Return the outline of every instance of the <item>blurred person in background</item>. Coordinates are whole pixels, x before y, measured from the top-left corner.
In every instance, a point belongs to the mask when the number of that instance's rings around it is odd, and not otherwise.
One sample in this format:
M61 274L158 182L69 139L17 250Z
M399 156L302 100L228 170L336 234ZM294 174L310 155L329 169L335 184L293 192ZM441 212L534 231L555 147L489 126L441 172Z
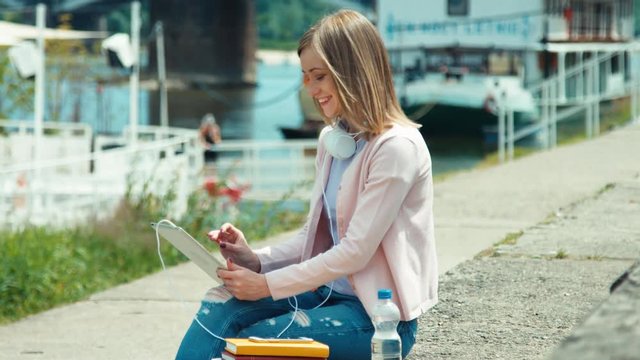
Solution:
M213 114L207 113L202 119L199 130L199 138L201 143L205 149L204 152L204 156L205 162L214 162L217 158L217 153L214 146L220 144L222 140L221 134L221 130Z

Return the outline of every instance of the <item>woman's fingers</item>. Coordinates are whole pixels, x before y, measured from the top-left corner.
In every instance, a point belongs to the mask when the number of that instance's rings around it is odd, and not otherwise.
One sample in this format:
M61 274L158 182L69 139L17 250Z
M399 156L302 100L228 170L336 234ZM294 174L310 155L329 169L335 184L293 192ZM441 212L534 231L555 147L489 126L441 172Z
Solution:
M229 261L227 262L228 270L222 269L218 269L218 275L222 280L225 288L235 297L240 300L257 300L271 295L270 294L265 276L254 272Z
M212 230L207 234L208 238L212 241L220 243L219 242L219 235L220 231L218 230Z
M211 230L207 235L210 240L220 243L223 242L236 242L237 239L242 236L242 233L230 223L226 223L221 226L221 228L216 230Z
M230 223L226 223L221 226L218 237L223 241L234 243L243 238L243 233L231 224Z

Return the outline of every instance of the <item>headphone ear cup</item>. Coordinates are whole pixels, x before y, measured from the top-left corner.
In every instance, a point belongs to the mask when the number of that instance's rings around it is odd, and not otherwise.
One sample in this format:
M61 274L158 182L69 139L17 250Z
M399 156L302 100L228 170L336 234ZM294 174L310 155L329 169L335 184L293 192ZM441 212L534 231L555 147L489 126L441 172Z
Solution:
M342 160L350 158L356 152L356 143L352 136L342 129L338 127L334 127L325 134L324 143L326 149L329 154L335 158Z

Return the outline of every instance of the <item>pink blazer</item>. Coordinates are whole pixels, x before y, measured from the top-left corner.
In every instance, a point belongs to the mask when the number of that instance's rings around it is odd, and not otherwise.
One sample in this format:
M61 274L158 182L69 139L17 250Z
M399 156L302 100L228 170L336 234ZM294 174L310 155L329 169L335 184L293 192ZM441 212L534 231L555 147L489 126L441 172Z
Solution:
M327 181L332 159L325 151L322 141L326 128L320 136L316 161L318 175L312 191L310 212L306 223L298 234L285 242L256 250L273 299L280 299L311 290L346 275L359 299L370 315L377 300L377 289L390 288L393 292L393 301L398 305L403 321L414 319L437 303L438 270L434 236L432 171L430 155L423 138L416 128L395 125L377 137L372 138L344 172L339 189L337 203L337 225L341 243L333 247L328 228L328 220L323 210L322 191Z

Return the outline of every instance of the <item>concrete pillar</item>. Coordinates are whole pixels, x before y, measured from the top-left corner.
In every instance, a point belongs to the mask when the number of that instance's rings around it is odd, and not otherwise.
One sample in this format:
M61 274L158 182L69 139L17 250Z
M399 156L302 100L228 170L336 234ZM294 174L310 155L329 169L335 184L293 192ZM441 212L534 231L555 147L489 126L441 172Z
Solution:
M170 126L194 128L199 126L201 117L207 113L213 113L223 130L223 137L248 138L252 127L256 80L256 59L255 55L257 47L256 12L254 0L192 0L187 7L182 0L154 0L149 2L151 26L157 21L162 21L164 33L164 43L167 84L168 120ZM149 103L150 124L160 124L160 93L155 91L150 94ZM155 42L149 43L149 78L155 79L157 72L157 66Z
M182 0L155 0L150 2L150 23L153 24L159 20L163 22L167 71L170 78L179 78L186 81L206 82L211 84L254 85L256 80L255 52L257 45L257 38L254 1L250 0L192 0L187 7ZM156 66L155 44L150 43L150 69L155 72Z

